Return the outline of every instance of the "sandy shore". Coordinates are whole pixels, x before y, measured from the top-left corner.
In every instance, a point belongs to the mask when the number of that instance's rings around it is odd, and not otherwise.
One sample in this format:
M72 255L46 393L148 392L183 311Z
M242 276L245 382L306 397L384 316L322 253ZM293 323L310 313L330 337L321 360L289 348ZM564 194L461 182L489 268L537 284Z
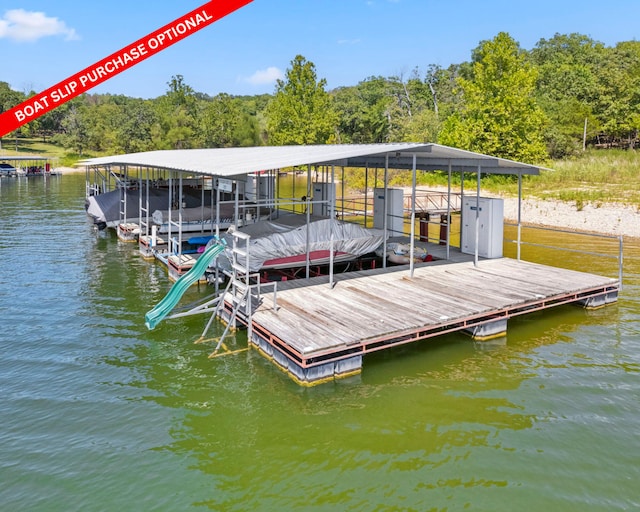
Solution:
M84 173L86 168L82 167L55 167L57 168L53 169L56 173L60 174L79 173Z

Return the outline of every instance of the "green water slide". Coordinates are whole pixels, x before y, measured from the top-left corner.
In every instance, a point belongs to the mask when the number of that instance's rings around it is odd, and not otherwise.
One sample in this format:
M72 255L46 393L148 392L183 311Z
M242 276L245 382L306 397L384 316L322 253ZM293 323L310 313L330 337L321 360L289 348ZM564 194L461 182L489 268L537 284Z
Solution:
M146 313L145 318L145 323L149 331L153 329L173 310L180 300L187 289L201 278L210 264L225 248L224 242L218 242L205 250L197 260L193 267L176 281L167 294L154 308Z

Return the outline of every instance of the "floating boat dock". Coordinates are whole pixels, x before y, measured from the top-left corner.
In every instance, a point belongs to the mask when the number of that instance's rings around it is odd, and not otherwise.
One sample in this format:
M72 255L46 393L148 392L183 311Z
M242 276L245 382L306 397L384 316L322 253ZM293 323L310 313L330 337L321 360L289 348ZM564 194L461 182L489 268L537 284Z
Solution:
M38 155L18 154L16 155L0 155L0 177L13 177L24 176L28 177L43 176L50 176L58 173L52 167L52 157Z
M181 199L183 181L200 175L218 195L235 193L233 243L228 245L232 270L216 268L215 286L222 282L218 271L229 277L225 291L204 299L202 304L171 314L163 309L161 317L168 319L209 312L210 319L199 341L204 341L215 317L227 323L214 351L216 355L229 328L246 325L249 343L302 385L313 385L362 372L364 355L449 333L463 331L480 341L505 335L510 318L566 304L595 308L615 302L622 287L622 238L616 255L590 252L583 246L563 249L586 255L618 258L618 278L596 275L522 260L521 192L523 176L539 174L539 167L430 143L395 143L387 144L298 146L156 151L91 159L86 162L88 180L91 173L99 179L118 173L147 182L166 170L170 180L179 180L177 197ZM265 276L250 263L250 234L242 231L239 191L249 176L263 176L270 192L255 199L257 205L277 211L293 203L292 212L306 216L306 229L300 229L300 241L304 239L306 262L295 275L301 279L264 282ZM328 264L329 274L314 277L310 236L312 215L328 219L345 218L382 232L381 267L335 274L335 265ZM503 257L504 233L503 199L480 196L483 174L516 175L518 182L518 214L515 259ZM342 169L343 186L346 168L363 170L365 200L348 208L338 206L336 167ZM205 269L182 259L181 230L177 223L178 243L169 232L167 257L178 257L174 280L181 285L201 279ZM417 173L435 171L447 171L448 190L435 203L432 195L422 203L416 189ZM306 167L307 180L301 199L295 190L283 194L275 180L283 169ZM139 203L141 252L144 258L154 254L149 203ZM411 171L411 195L389 185L390 170ZM329 261L335 263L336 232L331 228L322 250L330 254ZM466 174L476 176L476 190L464 191ZM460 230L452 238L451 219L455 211ZM459 174L460 192L451 191L453 173ZM426 245L430 258L417 258L415 250ZM408 249L399 251L394 239L408 240ZM429 224L437 224L438 236L429 236ZM180 295L170 291L172 306ZM87 191L100 188L88 184ZM147 321L150 327L160 318Z
M416 267L411 278L407 270L380 269L337 275L332 289L324 277L279 283L277 293L262 293L259 307L252 312L250 342L300 384L311 385L360 373L364 354L457 331L466 331L474 338L483 340L506 335L507 321L512 317L570 303L592 308L603 306L618 299L619 280L507 258L482 260L477 267L471 262L437 262Z

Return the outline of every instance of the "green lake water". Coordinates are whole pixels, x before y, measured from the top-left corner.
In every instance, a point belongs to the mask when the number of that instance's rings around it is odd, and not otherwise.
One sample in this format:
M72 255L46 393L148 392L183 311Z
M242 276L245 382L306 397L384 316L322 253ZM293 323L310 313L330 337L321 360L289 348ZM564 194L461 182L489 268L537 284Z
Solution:
M507 340L488 344L474 343L462 333L365 357L361 376L311 388L301 388L253 350L210 360L211 345L194 345L206 322L205 316L166 321L153 331L146 330L143 316L171 287L164 269L137 256L134 245L120 243L112 233L96 233L84 214L84 174L42 179L1 179L0 193L0 511L176 511L181 510L446 511L603 511L640 510L640 243L625 244L624 288L617 304L592 312L569 305L509 321ZM615 275L615 261L552 252L547 258L578 269ZM186 300L196 299L209 291L204 287L191 289ZM234 348L247 346L244 332L228 343Z

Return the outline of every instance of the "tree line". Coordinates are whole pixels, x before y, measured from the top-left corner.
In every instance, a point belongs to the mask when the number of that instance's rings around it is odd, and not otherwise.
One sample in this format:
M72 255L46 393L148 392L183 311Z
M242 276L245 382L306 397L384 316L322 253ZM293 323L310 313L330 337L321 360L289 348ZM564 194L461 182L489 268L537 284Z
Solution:
M40 137L78 154L127 153L159 149L300 144L400 142L432 142L532 163L575 155L586 145L602 147L620 146L636 148L640 126L640 41L627 41L609 47L582 34L557 34L549 39L541 39L531 51L524 50L508 33L502 32L492 39L480 42L468 62L443 67L431 64L424 72L416 68L406 76L371 76L354 85L328 90L313 63L299 54L292 60L283 80L278 80L273 94L240 97L222 93L212 97L196 91L179 75L171 76L165 95L150 100L107 94L83 94L20 128L12 137ZM0 82L0 111L8 110L35 93L25 94L12 90L6 82Z

